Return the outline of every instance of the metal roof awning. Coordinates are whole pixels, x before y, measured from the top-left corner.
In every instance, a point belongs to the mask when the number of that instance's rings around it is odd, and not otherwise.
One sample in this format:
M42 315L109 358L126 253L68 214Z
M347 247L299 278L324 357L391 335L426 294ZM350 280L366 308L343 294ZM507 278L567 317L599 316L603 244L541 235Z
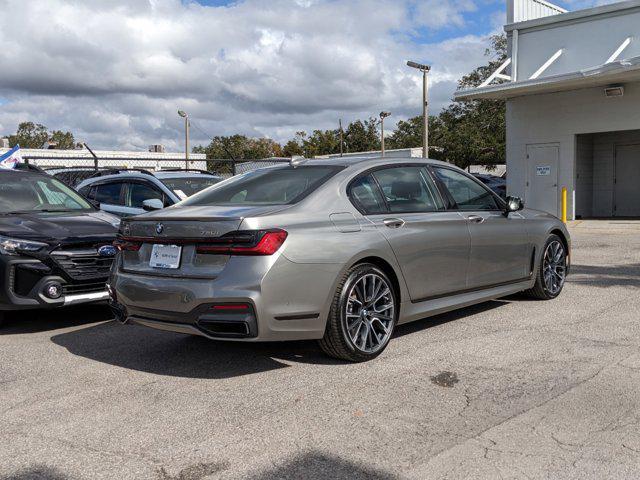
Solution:
M454 96L456 100L493 99L506 99L521 96L566 91L629 82L640 81L640 56L638 56L597 66L592 68L564 74L513 82L507 82L475 88L457 91Z

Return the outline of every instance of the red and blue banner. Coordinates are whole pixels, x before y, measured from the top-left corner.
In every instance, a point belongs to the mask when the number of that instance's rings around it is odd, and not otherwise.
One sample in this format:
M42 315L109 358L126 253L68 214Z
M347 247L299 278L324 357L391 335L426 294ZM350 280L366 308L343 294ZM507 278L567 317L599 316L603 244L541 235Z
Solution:
M15 168L17 163L22 162L22 158L19 145L17 145L4 154L0 155L0 168L11 169Z

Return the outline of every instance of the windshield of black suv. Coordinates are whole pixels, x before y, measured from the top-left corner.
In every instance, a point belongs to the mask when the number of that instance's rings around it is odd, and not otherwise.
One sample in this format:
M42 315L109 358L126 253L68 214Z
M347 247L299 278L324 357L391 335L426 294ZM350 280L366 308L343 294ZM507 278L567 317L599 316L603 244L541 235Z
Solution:
M25 174L17 172L6 172L0 174L0 214L15 213L50 212L60 212L90 210L95 209L77 193L60 181L46 175L34 174Z
M280 205L296 203L321 185L342 168L337 166L287 166L258 169L226 180L183 201L178 205L191 206L240 205Z
M215 177L213 176L201 175L199 176L171 177L169 178L160 178L161 182L177 195L180 199L184 199L209 187L221 181L221 178Z

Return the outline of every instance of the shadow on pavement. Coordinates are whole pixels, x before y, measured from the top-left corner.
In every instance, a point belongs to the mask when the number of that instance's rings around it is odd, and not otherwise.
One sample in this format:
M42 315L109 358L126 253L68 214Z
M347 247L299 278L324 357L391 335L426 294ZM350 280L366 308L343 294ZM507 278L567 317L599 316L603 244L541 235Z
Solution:
M567 282L593 286L605 288L619 286L631 286L636 287L640 286L640 264L626 264L628 265L607 266L577 265L572 265L570 273L567 278Z
M39 465L18 471L17 473L1 478L4 480L68 480L70 477L56 469L47 466Z
M289 365L281 360L306 363L323 364L335 364L342 363L325 356L318 348L316 342L248 343L215 341L200 337L160 331L136 325L123 325L112 321L52 336L51 341L65 348L73 354L101 362L129 369L162 375L195 378L213 379L234 377L288 367Z
M400 478L396 475L392 474L331 455L319 452L310 452L297 456L287 463L269 470L245 477L251 480L283 480L294 479L317 480L394 480ZM159 469L156 474L156 480L203 480L207 478L220 478L215 474L233 474L232 467L227 463L217 463L213 464L199 464L188 467L173 475L169 473L163 468ZM35 465L3 478L3 480L71 480L70 476L54 468L40 465Z
M109 320L114 317L107 305L90 305L69 307L51 310L30 310L9 312L5 319L5 323L0 331L0 335L22 334L43 332Z
M156 330L136 325L121 325L114 320L77 329L52 336L50 341L67 349L70 353L104 363L138 371L161 375L191 378L216 379L229 378L289 367L287 362L308 363L319 365L348 365L352 364L327 357L314 341L255 343L213 341L206 338ZM502 306L505 301L493 301L436 316L398 327L394 336L399 337Z
M321 480L345 479L356 480L360 479L367 480L390 480L400 478L396 475L361 465L344 459L318 452L311 452L299 456L284 465L248 478L252 480L314 479Z

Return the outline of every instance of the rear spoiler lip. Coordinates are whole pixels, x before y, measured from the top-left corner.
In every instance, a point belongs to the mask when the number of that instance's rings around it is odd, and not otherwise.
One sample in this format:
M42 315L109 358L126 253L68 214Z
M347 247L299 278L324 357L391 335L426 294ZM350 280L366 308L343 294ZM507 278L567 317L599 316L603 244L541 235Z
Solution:
M175 217L171 216L165 217L161 216L145 217L143 214L138 216L129 217L125 218L127 222L177 222L191 221L204 222L229 221L243 221L246 217L232 217L228 216L220 217L201 217L203 216L195 217Z

